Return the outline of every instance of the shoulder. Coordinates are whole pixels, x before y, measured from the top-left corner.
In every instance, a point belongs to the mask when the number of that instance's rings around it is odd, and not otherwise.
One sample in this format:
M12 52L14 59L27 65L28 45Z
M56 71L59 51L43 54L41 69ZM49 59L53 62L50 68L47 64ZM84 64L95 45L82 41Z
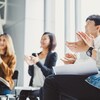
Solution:
M57 52L53 51L49 53L51 56L57 56Z
M51 54L57 54L57 52L55 51L51 51Z

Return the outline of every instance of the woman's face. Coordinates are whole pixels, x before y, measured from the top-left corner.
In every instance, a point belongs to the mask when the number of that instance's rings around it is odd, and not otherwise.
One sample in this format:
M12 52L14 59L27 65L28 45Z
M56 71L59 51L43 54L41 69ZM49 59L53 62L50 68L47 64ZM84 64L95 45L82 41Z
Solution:
M7 46L7 42L5 37L3 36L1 36L0 39L0 50L4 50Z
M50 43L50 39L48 35L43 35L41 38L40 44L41 42L41 48L47 49Z

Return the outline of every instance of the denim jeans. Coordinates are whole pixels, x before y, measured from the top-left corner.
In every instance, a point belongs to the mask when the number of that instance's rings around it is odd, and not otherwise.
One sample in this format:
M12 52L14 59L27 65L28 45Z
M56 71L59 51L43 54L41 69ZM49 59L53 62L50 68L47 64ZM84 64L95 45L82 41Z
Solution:
M91 85L95 87L100 89L100 73L93 75L88 77L85 81Z
M11 91L7 86L0 82L0 95L4 95L12 93L11 92Z

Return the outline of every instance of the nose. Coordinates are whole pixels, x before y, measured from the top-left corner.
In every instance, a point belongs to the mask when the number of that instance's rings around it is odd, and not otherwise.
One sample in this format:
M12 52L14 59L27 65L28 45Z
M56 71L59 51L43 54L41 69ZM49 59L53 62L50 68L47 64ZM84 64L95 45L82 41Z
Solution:
M4 42L2 41L0 41L0 44L4 44Z

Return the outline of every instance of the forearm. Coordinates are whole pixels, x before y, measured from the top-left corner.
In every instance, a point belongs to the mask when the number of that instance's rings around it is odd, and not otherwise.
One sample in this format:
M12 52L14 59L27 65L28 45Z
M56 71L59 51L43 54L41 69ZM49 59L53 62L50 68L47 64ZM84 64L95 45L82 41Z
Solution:
M92 56L91 57L96 60L97 52L94 48L92 51Z
M52 71L52 67L51 69L46 66L44 66L41 62L37 62L37 65L41 70L45 77L53 73Z
M1 61L0 66L2 70L6 76L12 76L16 66L16 57L14 56L13 55L11 59L9 59L9 63L8 63L2 59L2 63Z
M53 73L53 69L52 66L53 68L56 64L57 58L57 53L56 52L52 52L54 53L50 54L50 56L48 60L48 63L44 64L44 65L40 62L35 63L37 64L37 65L41 70L45 77Z

